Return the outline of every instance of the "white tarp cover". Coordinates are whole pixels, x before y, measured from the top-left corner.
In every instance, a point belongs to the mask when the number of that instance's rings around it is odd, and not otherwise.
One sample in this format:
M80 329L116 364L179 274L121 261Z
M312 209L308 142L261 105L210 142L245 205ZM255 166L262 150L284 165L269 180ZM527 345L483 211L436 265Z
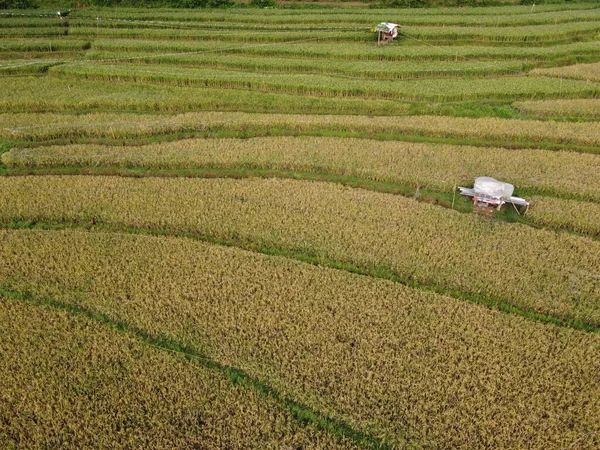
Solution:
M514 191L514 186L508 183L502 182L490 177L479 177L475 179L474 188L475 193L479 195L483 195L499 199L509 199L512 195Z
M393 23L383 22L376 26L376 31L383 32L392 33L399 25Z

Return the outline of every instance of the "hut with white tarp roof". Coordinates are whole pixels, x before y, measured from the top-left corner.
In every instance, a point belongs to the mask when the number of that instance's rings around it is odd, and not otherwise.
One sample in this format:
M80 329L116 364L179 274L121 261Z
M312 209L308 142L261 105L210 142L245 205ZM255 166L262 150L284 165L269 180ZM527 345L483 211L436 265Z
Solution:
M378 45L382 45L391 42L399 36L400 25L394 23L386 22L382 22L376 26L375 30L378 34Z
M475 204L481 207L494 207L499 210L505 203L510 203L516 206L529 207L529 202L520 197L513 196L514 188L512 184L500 181L490 177L477 177L473 188L462 187L458 187L461 195L472 197Z

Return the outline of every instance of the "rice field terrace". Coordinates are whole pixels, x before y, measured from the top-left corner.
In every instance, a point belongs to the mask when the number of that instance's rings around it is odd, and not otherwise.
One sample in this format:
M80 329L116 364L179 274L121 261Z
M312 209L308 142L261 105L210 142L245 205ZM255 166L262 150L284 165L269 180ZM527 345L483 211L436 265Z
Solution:
M227 8L104 8L0 10L0 448L404 449L600 449L600 4L587 2L470 7L392 8L354 2L331 4L316 1L310 5L294 2L263 9L239 3ZM512 184L529 207L483 208L457 191L485 175ZM381 46L374 28L383 21L401 24L399 39Z

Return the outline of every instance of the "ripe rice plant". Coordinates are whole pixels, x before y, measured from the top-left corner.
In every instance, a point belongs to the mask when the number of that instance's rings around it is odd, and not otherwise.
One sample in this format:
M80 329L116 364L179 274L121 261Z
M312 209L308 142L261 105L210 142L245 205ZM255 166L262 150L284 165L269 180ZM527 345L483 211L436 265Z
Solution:
M561 67L539 69L535 69L530 72L535 75L550 76L583 80L596 82L600 81L600 63L593 63L591 64L583 64Z
M600 180L597 176L600 166L598 155L530 149L515 150L436 144L376 141L363 139L307 137L275 137L246 139L192 139L141 146L76 145L13 149L3 154L0 161L10 168L85 167L118 167L164 169L218 168L261 169L332 174L426 188L451 193L456 185L471 185L476 177L482 174L492 174L498 178L514 184L519 188L563 196L576 196L600 202Z
M556 116L581 117L600 118L600 99L574 99L570 100L551 100L514 102L513 106L521 110L534 114L542 116Z
M343 449L545 449L600 448L600 209L600 132L597 117L600 10L596 4L517 5L487 8L330 8L318 0L317 9L258 8L198 9L120 8L74 8L62 22L54 10L0 12L0 335L0 442L9 448L64 447ZM463 214L472 202L450 192L484 174L516 184L516 194L533 202L524 220L515 213ZM378 46L372 28L383 20L401 23L403 36L390 45Z
M392 137L399 134L475 140L524 144L552 143L595 147L600 146L600 133L596 124L592 122L573 123L554 122L551 127L544 121L491 118L469 118L434 116L410 116L380 117L349 115L269 114L233 112L202 112L172 115L99 113L77 115L61 114L0 114L0 121L5 125L0 130L0 136L33 142L54 139L70 139L94 137L111 137L121 139L131 139L147 136L196 131L215 132L221 131L262 132L289 130L289 132L317 132L321 131L382 134ZM361 103L355 100L336 101L332 99L322 99L321 109L330 104L332 109L338 104L340 114L361 106L374 107L376 104ZM377 103L384 112L384 107L397 113L407 113L406 105L382 101ZM65 87L65 83L45 84L54 93ZM91 90L96 86L108 89L109 85L88 82ZM166 92L173 95L177 93L176 88L165 87ZM87 90L76 91L80 98L89 94ZM293 105L291 97L281 97ZM211 91L205 91L205 100ZM220 91L224 97L228 91ZM100 96L92 99L100 102Z
M600 242L587 238L535 229L524 225L493 222L484 217L467 215L397 196L345 188L335 184L279 180L125 179L114 177L52 176L0 178L0 219L6 221L94 222L120 226L191 232L213 239L234 238L235 242L251 242L311 256L378 270L386 268L406 282L441 288L444 293L457 290L495 302L509 303L521 309L549 314L567 321L600 325L600 285L596 280L600 267ZM577 273L577 285L570 282L573 270Z
M561 80L553 78L531 77L522 76L490 79L483 78L406 80L401 83L390 80L369 80L308 74L265 74L240 71L170 67L166 68L159 65L139 65L129 64L113 65L98 63L74 63L54 67L49 70L52 75L95 80L123 81L223 88L259 90L265 92L278 92L299 95L335 96L377 98L407 101L463 101L481 98L492 99L538 98L559 97L593 97L600 94L599 86L576 80Z
M600 235L600 205L597 203L583 202L571 200L561 200L549 197L539 197L533 196L531 200L534 206L528 215L529 219L535 223L544 226L548 226L558 228L563 228L597 236Z
M151 335L165 336L191 347L200 348L214 361L240 368L255 379L264 380L282 394L378 436L391 448L562 448L593 428L600 419L598 359L599 335L544 325L435 294L340 271L184 239L68 231L0 231L0 283L9 281L14 289L25 290L106 315ZM23 359L20 372L31 373L33 364L79 358L70 385L88 392L95 387L108 397L107 409L120 398L159 398L166 414L185 389L186 396L176 403L184 412L209 392L214 393L199 408L215 408L206 419L208 429L220 416L222 402L236 405L230 427L256 420L246 438L251 441L266 426L265 442L271 438L268 415L284 425L282 439L289 439L296 430L266 404L262 415L252 406L254 398L222 382L215 385L210 374L142 346L88 321L76 320L42 309L26 308L18 316L11 305L5 324L12 324L7 331L11 361ZM32 396L47 388L51 405L58 400L53 388L64 379L65 364L47 364L38 366L48 383L37 383ZM93 374L113 381L99 386L79 377L92 360L97 362ZM131 387L121 396L112 386L121 381ZM18 378L9 392L25 389ZM245 418L237 414L243 404L250 408ZM136 367L145 367L142 375L130 378ZM223 437L240 442L241 436L234 432ZM163 425L176 427L179 414ZM81 395L75 399L86 407L90 402ZM95 413L93 424L109 416ZM177 437L189 430L185 426L174 431ZM599 438L593 435L586 440L593 447ZM319 447L331 448L330 441L322 440ZM146 389L149 382L164 389ZM522 426L525 420L537 426Z
M356 449L360 447L330 434L301 426L272 399L231 383L219 372L188 361L184 356L145 345L132 335L88 318L3 297L0 293L0 328L2 332L0 378L3 400L0 404L0 419L2 423L2 443L8 447L127 448L131 446L143 448L192 448L196 446L203 449L289 447Z

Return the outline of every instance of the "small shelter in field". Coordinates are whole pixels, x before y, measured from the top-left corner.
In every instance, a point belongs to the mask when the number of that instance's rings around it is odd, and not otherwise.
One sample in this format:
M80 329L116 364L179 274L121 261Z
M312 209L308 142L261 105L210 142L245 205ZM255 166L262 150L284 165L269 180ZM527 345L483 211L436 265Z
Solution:
M475 205L479 207L489 208L492 207L499 210L505 203L511 203L516 206L529 207L529 202L522 198L518 197L512 195L514 191L514 186L509 183L502 182L490 177L477 177L473 188L458 187L461 195L472 197Z
M400 25L393 23L383 22L376 26L375 30L378 34L378 45L386 44L391 42L399 36Z

